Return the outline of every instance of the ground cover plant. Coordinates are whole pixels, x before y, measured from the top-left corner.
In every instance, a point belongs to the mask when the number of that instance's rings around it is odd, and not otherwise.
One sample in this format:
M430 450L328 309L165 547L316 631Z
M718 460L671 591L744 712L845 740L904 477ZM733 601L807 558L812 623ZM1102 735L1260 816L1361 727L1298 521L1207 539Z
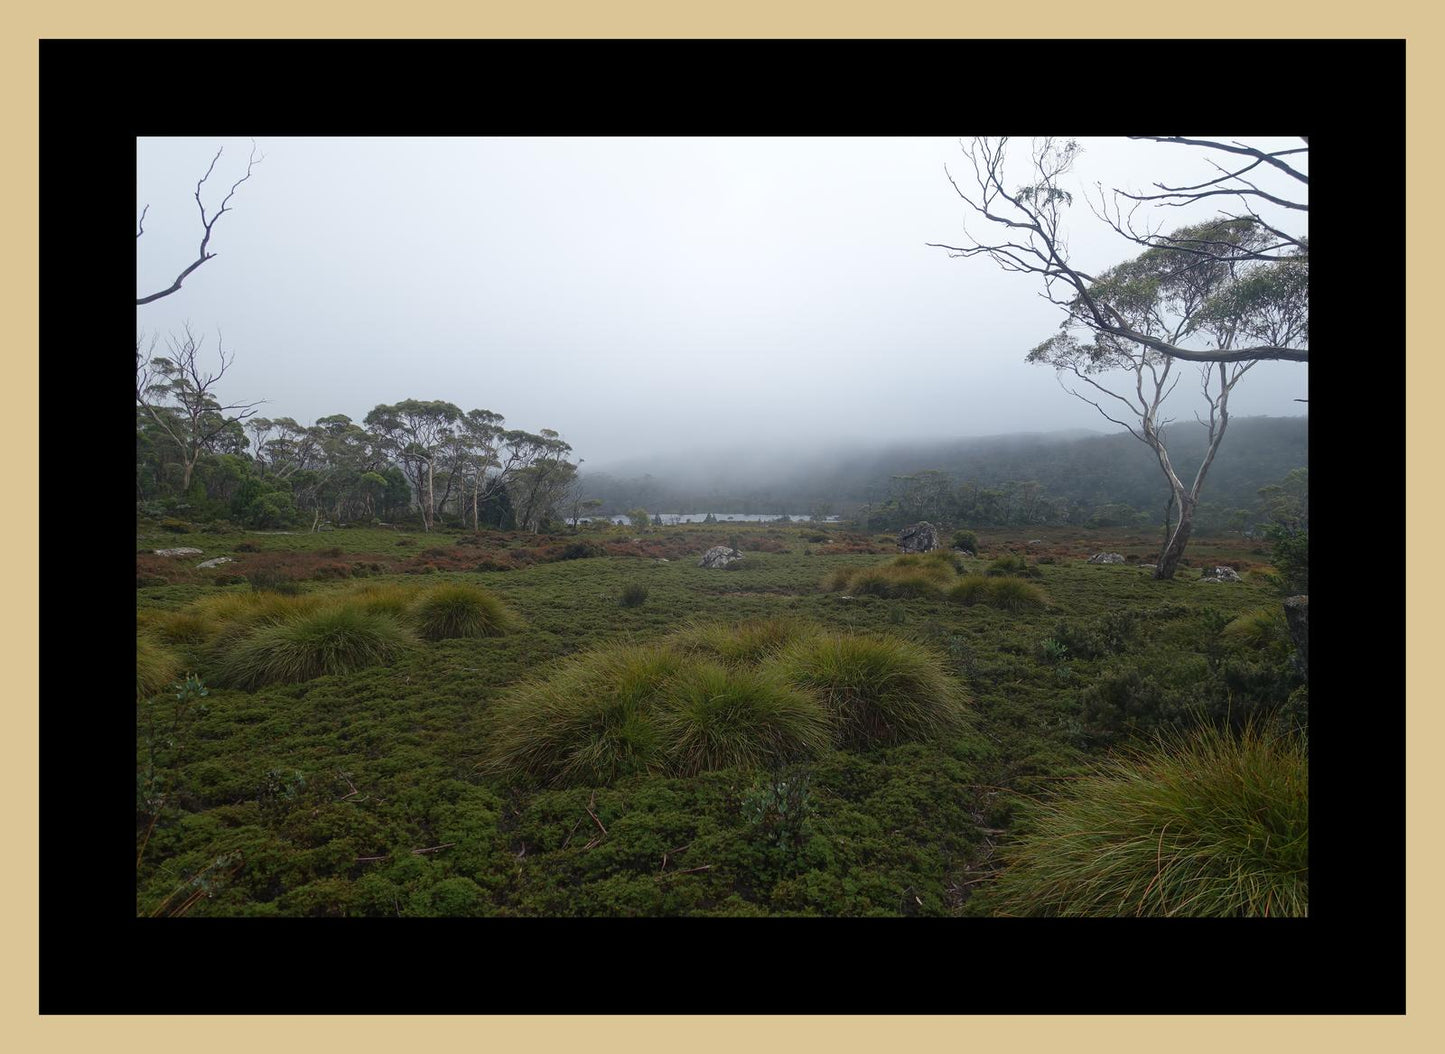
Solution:
M372 528L294 534L193 532L201 557L154 557L167 582L137 587L138 770L163 791L137 803L138 915L970 915L1005 911L997 895L1034 820L1024 806L1049 799L1116 753L1150 745L1160 728L1187 730L1245 710L1302 726L1307 690L1271 620L1279 590L1261 575L1269 554L1243 539L1199 539L1195 553L1240 567L1246 582L1208 585L1187 574L1163 583L1135 564L1088 566L1098 550L1147 556L1159 537L1073 528L977 529L979 552L1025 556L1039 576L977 575L1043 591L1048 604L959 603L942 590L892 596L819 589L820 580L890 568L964 582L950 555L908 561L866 534L829 554L803 523L751 533L708 525L594 529L581 536L500 532L411 532ZM490 593L514 620L503 635L425 635L418 616L428 595L451 588ZM293 594L189 574L215 544L241 560L271 555L297 586ZM384 659L308 665L295 658L306 627L329 626L352 645L381 624ZM208 691L164 751L147 750L145 736L189 674ZM864 707L871 648L915 669L913 688ZM735 572L699 568L697 556L734 535L748 560ZM385 565L364 579L302 575L308 562ZM562 552L581 540L595 547L568 558L513 561L508 553ZM168 548L178 536L143 524L138 549ZM1126 720L1131 702L1153 700L1159 721ZM618 599L631 584L646 589L646 603L624 608ZM1120 680L1131 667L1154 687L1132 688ZM307 677L275 680L250 671L275 668ZM472 569L493 558L508 571ZM936 688L936 706L912 710Z

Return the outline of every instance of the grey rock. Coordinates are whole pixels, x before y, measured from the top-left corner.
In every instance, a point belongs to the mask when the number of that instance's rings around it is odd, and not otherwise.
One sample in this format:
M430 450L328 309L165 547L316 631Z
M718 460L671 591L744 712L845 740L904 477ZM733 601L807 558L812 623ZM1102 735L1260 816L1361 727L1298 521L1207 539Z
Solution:
M183 556L203 555L203 550L191 547L179 547L181 548L163 549L154 550L155 555L172 557Z
M931 551L941 547L936 528L929 522L924 521L902 528L898 537L898 546L900 551L906 553Z
M1098 553L1088 559L1087 563L1094 564L1120 564L1126 562L1125 557L1117 553Z
M232 558L223 556L202 562L197 565L197 568L212 568L226 563L233 562Z
M702 555L698 566L710 569L718 569L725 568L743 558L742 552L727 546L719 545L711 548Z
M1221 566L1220 567L1204 568L1201 574L1201 581L1210 582L1238 582L1243 581L1238 573L1229 567Z

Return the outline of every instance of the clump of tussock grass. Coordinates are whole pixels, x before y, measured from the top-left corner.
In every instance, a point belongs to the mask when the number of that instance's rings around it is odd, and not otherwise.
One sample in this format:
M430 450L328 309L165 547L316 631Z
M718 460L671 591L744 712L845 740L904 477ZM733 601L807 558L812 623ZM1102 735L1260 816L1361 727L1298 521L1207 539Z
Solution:
M327 606L243 630L220 652L219 671L221 682L248 690L270 683L295 683L330 674L344 674L397 658L411 646L415 638L399 621L383 614L364 612L350 606Z
M492 707L496 727L482 766L493 773L524 774L550 784L604 784L622 776L661 770L665 750L655 717L655 702L680 670L694 661L658 646L615 645L572 657L547 675L530 679L503 694Z
M412 587L387 583L372 583L353 590L344 595L344 603L368 613L386 614L399 619L408 618L418 597L418 591Z
M260 591L245 593L231 592L204 598L186 607L185 611L214 622L218 630L237 625L249 626L274 623L316 610L321 605L321 598L313 594L294 595Z
M1250 649L1288 652L1292 647L1288 626L1282 607L1277 605L1248 610L1237 616L1219 632L1220 639L1225 643Z
M169 644L192 645L210 641L220 630L223 624L211 613L193 606L163 613L155 619L154 631L161 640Z
M779 673L789 683L818 697L833 718L836 742L851 748L929 738L958 728L964 720L965 704L960 686L947 672L941 660L923 647L900 638L853 635L822 635L792 644L774 660Z
M1036 584L1012 576L992 577L976 574L961 577L944 592L948 600L965 605L983 604L1008 611L1017 611L1048 605L1047 594Z
M829 717L817 699L792 687L775 671L729 668L717 663L701 662L682 667L659 702L656 725L665 747L666 768L671 775L688 776L717 768L774 766L827 750L831 740Z
M1062 797L1037 809L1031 830L1007 856L1007 865L991 895L999 913L1071 916L1307 916L1308 901L1308 752L1301 737L1269 737L1250 727L1237 735L1208 726L1123 755L1073 783Z
M939 551L925 554L903 554L882 565L855 570L837 569L824 580L823 587L828 592L846 591L855 595L873 595L888 598L930 597L940 595L958 577L953 554Z
M778 652L788 645L821 632L815 624L800 619L785 617L770 617L744 620L732 623L699 622L686 627L668 639L671 646L683 652L711 657L731 666L753 666Z
M502 636L515 627L516 619L496 595L478 586L458 583L441 586L426 592L417 602L414 613L419 634L429 640Z
M180 659L173 652L143 636L137 636L137 701L157 695L177 679L181 666Z

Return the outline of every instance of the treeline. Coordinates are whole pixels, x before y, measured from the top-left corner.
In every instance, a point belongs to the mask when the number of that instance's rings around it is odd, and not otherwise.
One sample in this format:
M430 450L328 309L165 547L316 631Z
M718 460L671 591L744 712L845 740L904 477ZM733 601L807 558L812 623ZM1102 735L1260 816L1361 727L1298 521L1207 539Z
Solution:
M409 521L429 531L439 523L539 530L564 516L569 501L573 518L582 504L570 446L549 428L536 433L506 428L502 415L479 409L464 411L452 402L409 399L377 406L359 423L340 413L304 425L288 417L265 418L247 410L224 406L162 358L145 386L138 388L136 493L139 514L202 521L225 519L248 528L273 529L331 524Z

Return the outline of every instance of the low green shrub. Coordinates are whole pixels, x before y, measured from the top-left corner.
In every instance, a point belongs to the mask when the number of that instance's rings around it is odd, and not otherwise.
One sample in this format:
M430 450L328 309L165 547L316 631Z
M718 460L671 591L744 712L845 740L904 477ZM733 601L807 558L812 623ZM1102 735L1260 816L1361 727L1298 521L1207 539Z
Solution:
M620 607L640 607L646 602L648 595L648 588L636 583L630 583L622 589L619 599Z
M991 577L1007 576L1030 577L1040 577L1041 573L1036 566L1031 565L1026 558L1020 555L1010 554L996 558L988 565L984 573Z
M415 638L395 618L344 606L331 606L254 628L227 648L220 661L221 682L248 690L270 683L295 683L330 674L344 674L395 659L407 650Z
M301 592L300 584L289 574L283 571L267 568L247 569L246 576L254 592L266 591L287 595L295 595Z
M1239 735L1207 727L1107 762L1090 775L1071 782L1063 796L1035 810L1029 833L1005 855L1006 866L989 897L999 914L1077 916L1306 916L1308 912L1308 751L1299 737L1266 737L1249 728Z
M959 530L954 532L951 543L954 548L963 550L977 554L979 550L979 544L976 534L969 530Z
M419 634L429 640L502 636L516 626L516 620L496 595L480 587L464 584L452 584L438 587L423 594L417 602L414 612Z

